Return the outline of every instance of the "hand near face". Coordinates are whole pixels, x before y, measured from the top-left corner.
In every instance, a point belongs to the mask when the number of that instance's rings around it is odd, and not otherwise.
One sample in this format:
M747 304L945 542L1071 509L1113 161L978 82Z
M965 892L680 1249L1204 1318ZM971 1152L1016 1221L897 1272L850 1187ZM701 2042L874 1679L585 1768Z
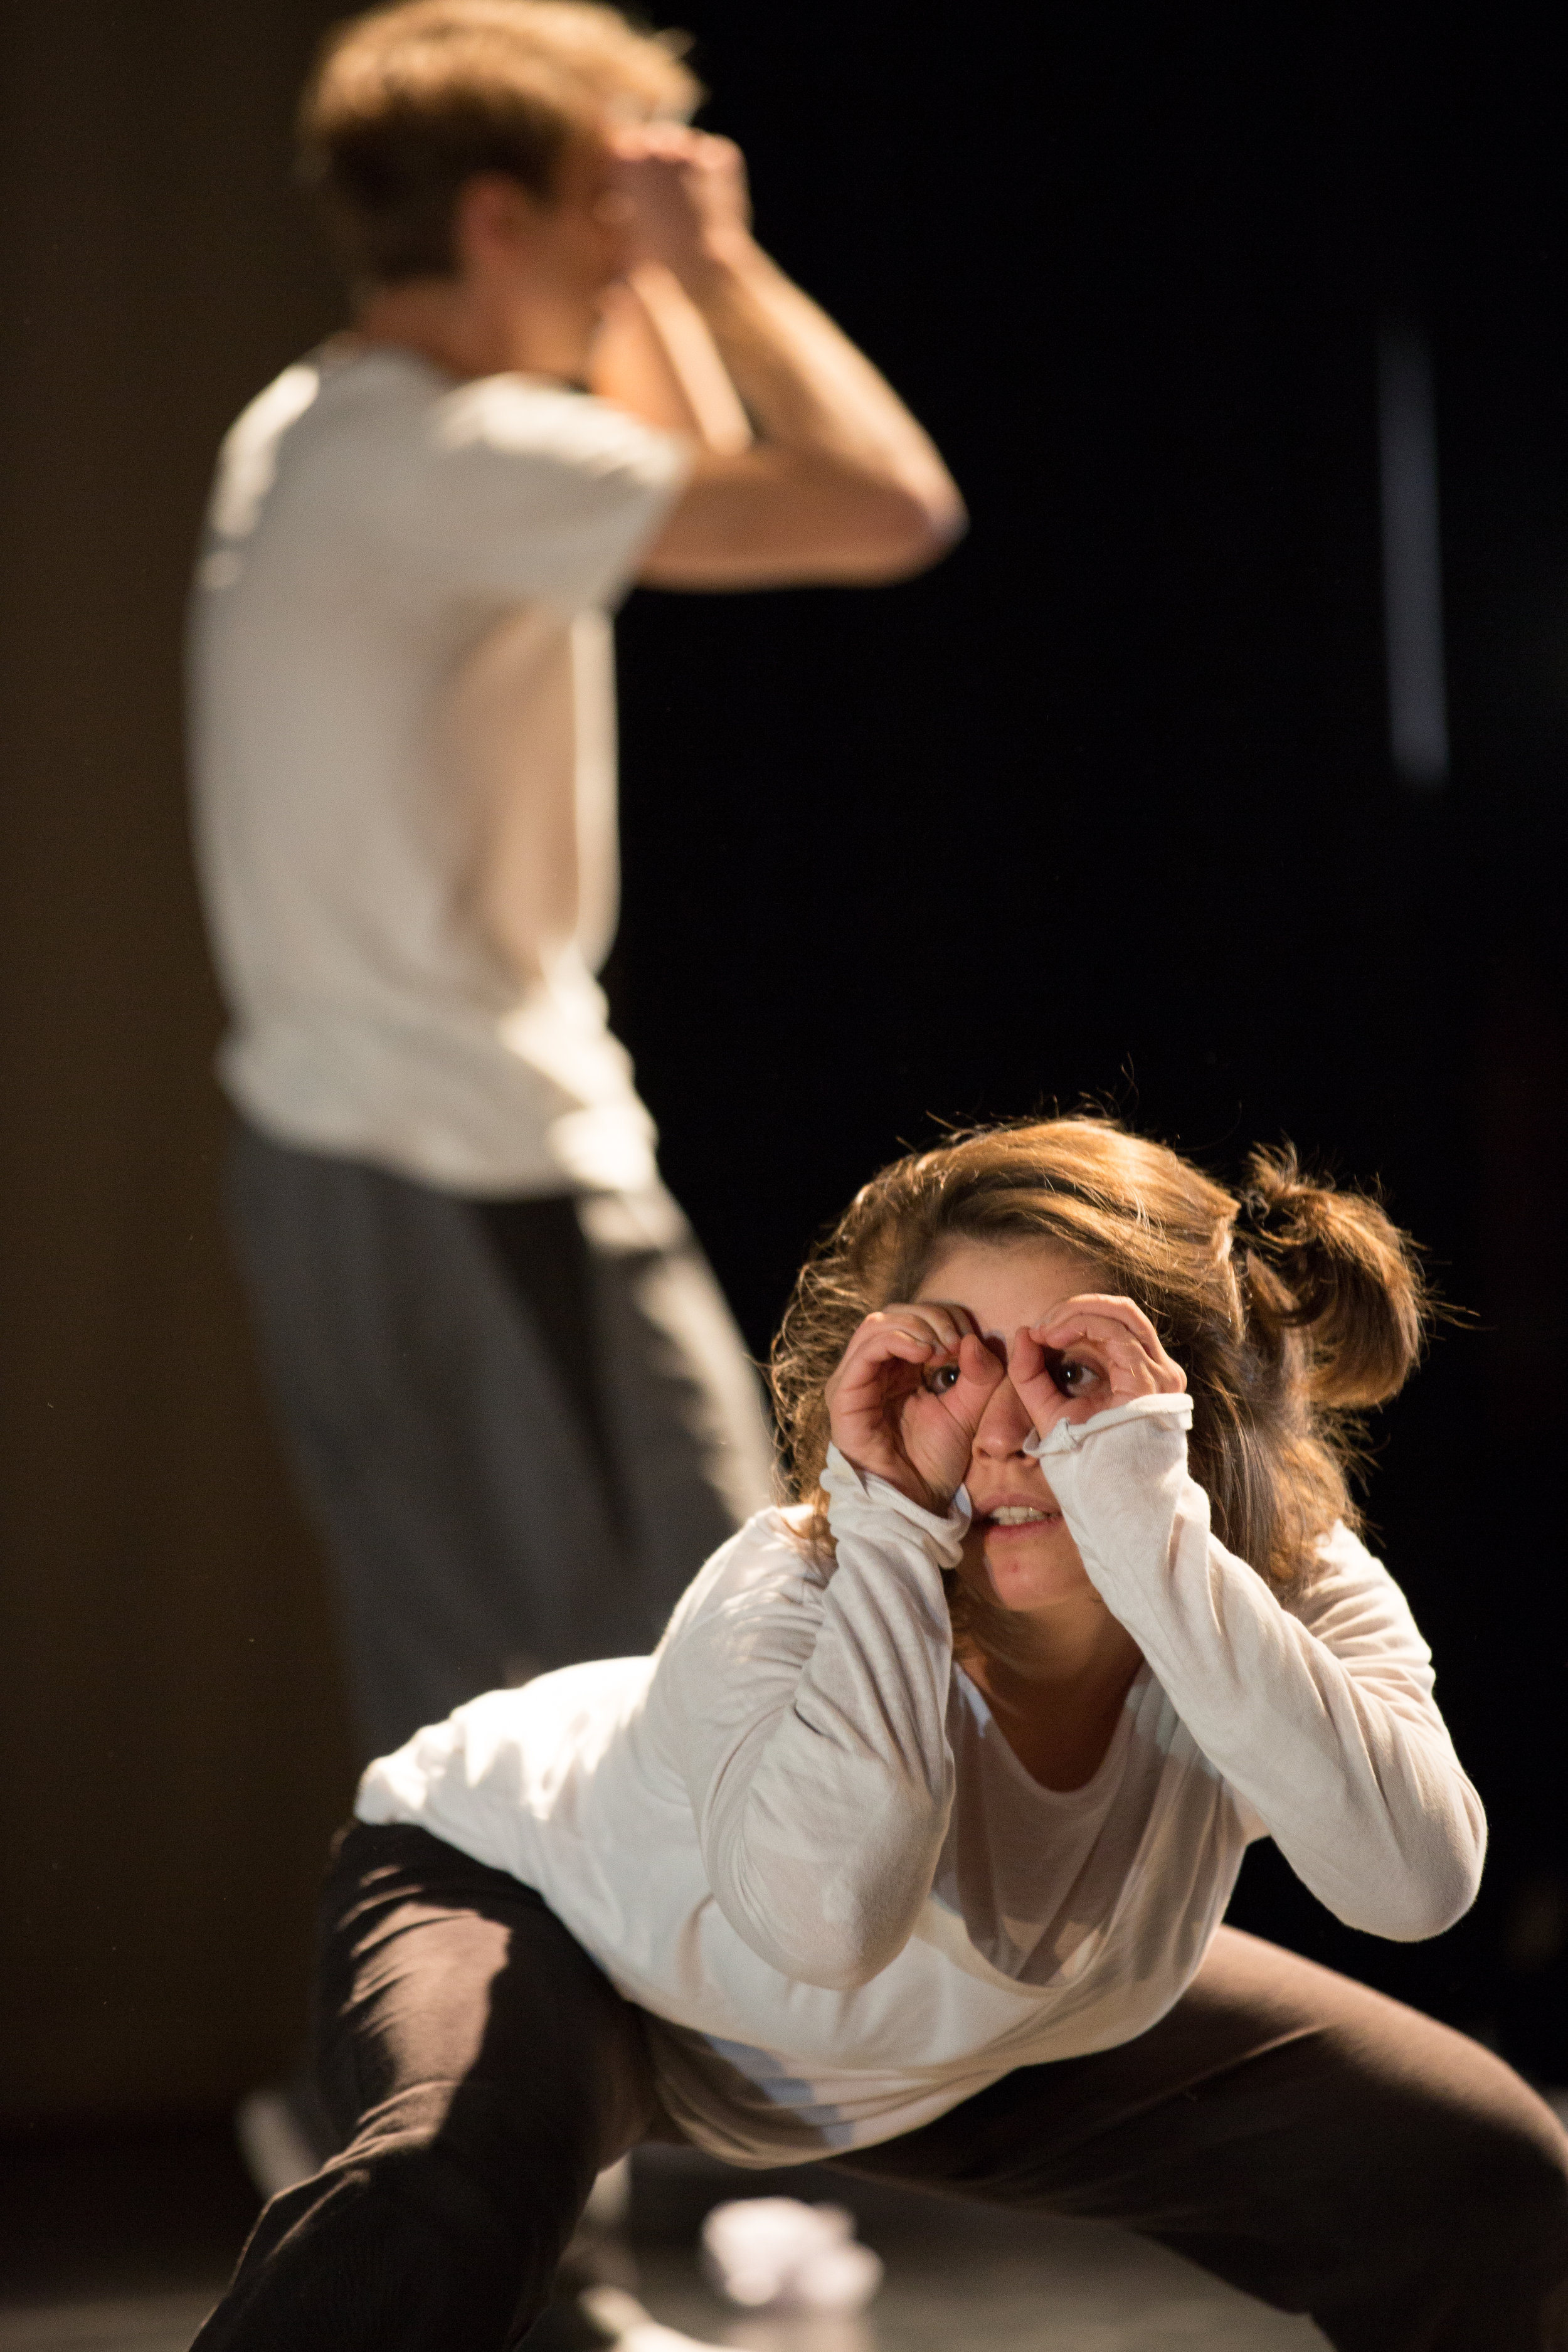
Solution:
M918 1305L892 1305L868 1317L857 1329L826 1389L832 1436L840 1453L863 1474L879 1475L917 1503L933 1511L945 1511L968 1471L974 1434L987 1404L1005 1377L1001 1363L975 1333L973 1319L960 1307L923 1301Z
M1129 1298L1085 1292L1063 1301L1042 1322L1016 1330L1009 1352L1008 1375L1042 1438L1062 1419L1078 1423L1142 1394L1184 1392L1186 1376L1166 1353L1148 1317Z
M748 236L750 206L743 157L733 142L676 123L656 121L621 127L612 135L615 192L629 210L628 226L634 263L661 263L686 284L720 251Z

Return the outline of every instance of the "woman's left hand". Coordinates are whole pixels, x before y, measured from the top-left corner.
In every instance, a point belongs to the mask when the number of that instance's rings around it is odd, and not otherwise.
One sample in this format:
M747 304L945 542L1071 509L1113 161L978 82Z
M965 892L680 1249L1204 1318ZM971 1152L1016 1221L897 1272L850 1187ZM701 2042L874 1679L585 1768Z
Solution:
M1061 1419L1078 1423L1142 1394L1184 1392L1186 1376L1166 1353L1149 1318L1128 1297L1086 1293L1064 1301L1044 1322L1016 1332L1007 1361L1009 1377L1042 1439Z

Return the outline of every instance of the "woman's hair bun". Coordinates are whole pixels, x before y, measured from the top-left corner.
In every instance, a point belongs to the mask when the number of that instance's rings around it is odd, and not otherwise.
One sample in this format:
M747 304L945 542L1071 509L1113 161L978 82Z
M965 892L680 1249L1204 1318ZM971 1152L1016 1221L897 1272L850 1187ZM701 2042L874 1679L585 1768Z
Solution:
M1411 1244L1373 1198L1304 1176L1293 1147L1252 1151L1236 1236L1237 1255L1245 1254L1254 1322L1300 1334L1307 1354L1307 1388L1314 1402L1331 1411L1375 1406L1401 1388L1420 1357L1429 1311L1426 1287Z

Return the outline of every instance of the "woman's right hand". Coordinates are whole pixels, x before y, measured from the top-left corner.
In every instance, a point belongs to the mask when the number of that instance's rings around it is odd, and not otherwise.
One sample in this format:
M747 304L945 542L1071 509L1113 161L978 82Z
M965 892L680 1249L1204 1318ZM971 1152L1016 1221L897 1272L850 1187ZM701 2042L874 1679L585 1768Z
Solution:
M962 1308L924 1301L917 1305L895 1304L867 1317L854 1334L825 1390L832 1438L841 1454L863 1474L879 1476L922 1507L944 1513L967 1473L975 1429L1005 1371Z

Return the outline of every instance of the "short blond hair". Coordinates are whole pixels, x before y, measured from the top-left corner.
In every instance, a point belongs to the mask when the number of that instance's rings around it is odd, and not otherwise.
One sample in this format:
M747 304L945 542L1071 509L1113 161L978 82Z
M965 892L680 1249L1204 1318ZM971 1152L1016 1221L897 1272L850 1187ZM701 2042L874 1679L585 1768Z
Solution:
M686 119L704 94L681 57L685 36L643 31L601 0L406 0L341 25L325 41L304 94L298 123L300 175L321 205L331 238L352 281L373 284L452 272L454 209L463 183L480 172L503 172L542 200L553 195L563 155L574 140L616 120Z

